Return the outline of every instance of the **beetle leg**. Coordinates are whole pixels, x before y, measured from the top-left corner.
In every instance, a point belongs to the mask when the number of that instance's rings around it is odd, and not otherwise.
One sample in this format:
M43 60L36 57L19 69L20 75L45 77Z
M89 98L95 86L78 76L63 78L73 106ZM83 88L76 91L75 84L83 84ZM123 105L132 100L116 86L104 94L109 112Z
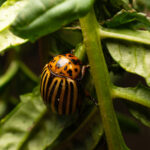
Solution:
M90 65L85 65L82 67L81 74L81 78L82 80L85 74L86 69L90 68Z
M81 73L81 77L77 79L78 81L82 80L85 74L86 70L86 69L90 68L90 65L84 65L83 67L82 65Z

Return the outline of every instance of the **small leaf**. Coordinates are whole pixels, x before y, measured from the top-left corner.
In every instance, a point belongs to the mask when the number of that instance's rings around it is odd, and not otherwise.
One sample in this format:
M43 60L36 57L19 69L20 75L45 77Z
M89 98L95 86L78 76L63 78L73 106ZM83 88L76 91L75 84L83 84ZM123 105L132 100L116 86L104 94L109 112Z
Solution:
M145 27L145 29L149 29L150 31L150 20L147 16L146 18L146 14L142 13L138 13L138 12L132 10L132 11L121 10L121 11L116 14L113 18L105 22L104 25L105 26L109 28L115 28L122 27L127 28L132 27L132 28L134 27L135 28L136 24L138 28L139 27L139 23L141 27Z
M16 108L3 119L1 120L0 127L1 131L0 132L0 148L1 150L8 149L15 150L19 150L22 145L27 138L31 132L32 130L39 121L46 111L46 107L45 106L41 100L41 97L38 95L34 95L30 93L23 96L22 96L25 100L25 97L28 97L29 100L25 102L21 102Z
M93 6L94 0L88 0L84 1L76 0L55 0L51 1L47 0L30 0L30 1L24 9L22 9L12 25L11 30L17 35L24 38L29 38L30 40L34 40L40 37L49 33L51 33L57 30L63 26L78 18L83 16L88 13L88 12L91 8Z
M138 44L126 42L116 41L107 41L106 44L109 51L114 60L118 62L122 68L124 68L126 71L137 74L144 77L145 78L148 85L150 86L150 68L149 70L150 62L150 47Z

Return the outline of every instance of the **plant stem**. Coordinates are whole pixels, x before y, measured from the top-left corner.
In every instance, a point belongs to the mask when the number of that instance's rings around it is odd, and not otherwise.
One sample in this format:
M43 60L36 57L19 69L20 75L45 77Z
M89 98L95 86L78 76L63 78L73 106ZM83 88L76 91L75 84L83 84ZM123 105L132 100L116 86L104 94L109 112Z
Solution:
M138 90L135 88L129 88L131 87L127 88L123 88L115 86L113 86L112 89L112 94L114 98L122 98L129 101L142 105L146 107L149 107L150 109L150 100L149 96L150 96L149 94L142 92L144 91L140 91L140 89ZM143 93L145 94L140 94ZM147 92L149 93L149 91Z
M93 8L85 17L81 18L80 19L80 24L81 26L84 39L85 46L91 68L91 74L92 74L95 85L97 96L98 98L99 108L101 115L104 128L106 136L109 149L110 150L126 150L128 149L123 139L114 110L112 102L111 91L110 92L111 86L110 80L106 64L103 53L102 48L100 41L99 26L96 19L95 14Z
M141 44L146 44L150 45L150 33L147 31L140 31L136 30L136 31L121 29L123 30L113 29L108 29L100 27L99 30L99 34L101 35L101 39L109 38L116 39L124 40L132 42L143 43Z
M39 79L26 65L21 61L19 61L19 66L22 71L33 81L37 83L38 81L39 83Z
M2 87L10 81L14 76L17 72L19 68L18 62L15 60L13 60L10 65L5 74L1 76L0 77L0 89Z

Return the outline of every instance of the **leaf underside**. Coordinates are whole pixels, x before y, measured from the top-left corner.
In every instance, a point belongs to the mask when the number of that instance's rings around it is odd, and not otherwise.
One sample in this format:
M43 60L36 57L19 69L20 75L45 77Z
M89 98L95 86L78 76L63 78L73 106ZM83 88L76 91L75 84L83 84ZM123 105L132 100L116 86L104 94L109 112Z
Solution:
M119 65L127 71L133 73L137 74L145 78L148 85L150 85L150 68L149 70L150 62L150 47L148 46L132 43L128 42L116 41L111 40L113 41L107 41L106 44L109 51L114 60L119 63Z

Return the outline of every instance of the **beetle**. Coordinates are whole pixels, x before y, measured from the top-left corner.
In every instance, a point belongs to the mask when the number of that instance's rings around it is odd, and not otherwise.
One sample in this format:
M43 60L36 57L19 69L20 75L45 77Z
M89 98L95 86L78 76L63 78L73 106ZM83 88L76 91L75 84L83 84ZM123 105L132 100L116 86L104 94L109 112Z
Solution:
M59 55L58 55L53 58L49 63L44 66L41 77L41 87L40 92L41 90L41 95L43 98L44 103L46 104L48 108L51 108L52 112L57 113L60 115L64 114L66 115L74 113L79 106L81 102L81 98L80 96L82 91L80 86L80 82L84 76L85 70L88 66L83 66L81 62L77 57L70 53Z

